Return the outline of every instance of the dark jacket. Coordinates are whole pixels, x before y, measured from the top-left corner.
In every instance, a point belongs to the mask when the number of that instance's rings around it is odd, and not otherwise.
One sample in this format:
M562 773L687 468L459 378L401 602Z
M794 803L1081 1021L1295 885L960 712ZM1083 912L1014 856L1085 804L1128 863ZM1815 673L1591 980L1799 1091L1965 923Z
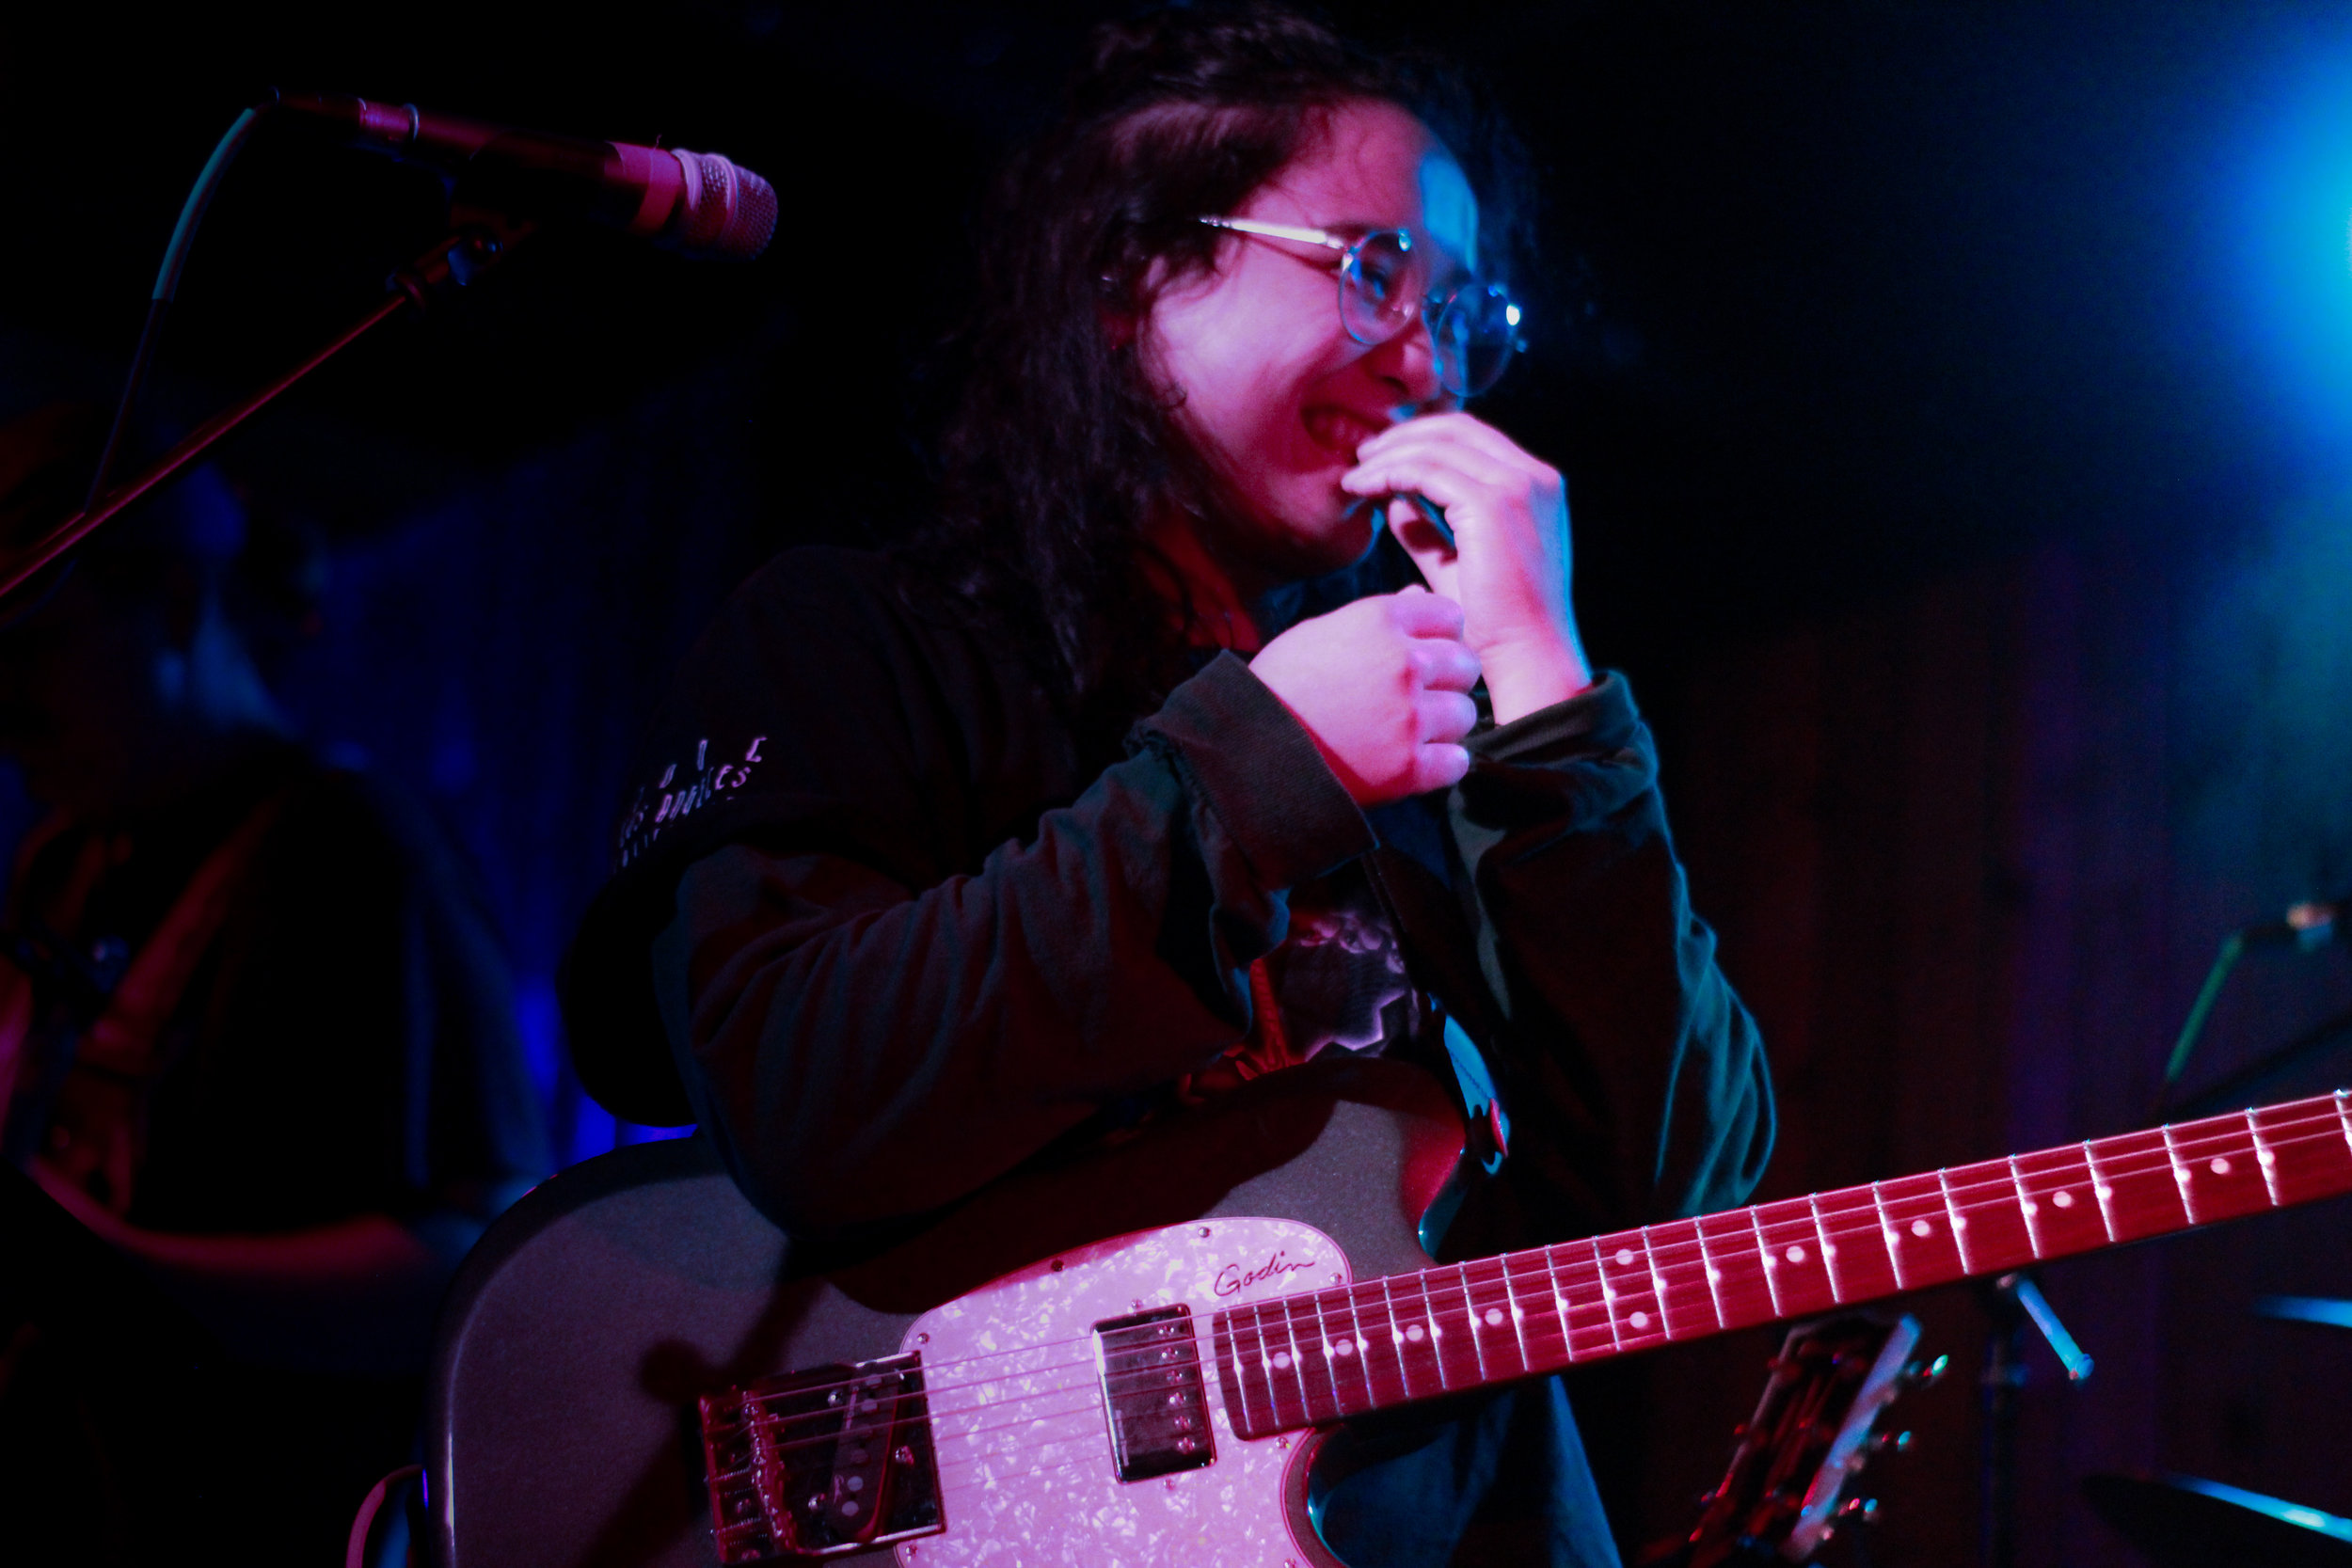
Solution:
M737 594L685 664L646 780L621 826L621 870L596 908L567 967L566 1009L584 1080L622 1114L702 1121L755 1202L796 1236L834 1235L946 1204L1093 1123L1124 1118L1231 1045L1250 1024L1249 964L1284 940L1289 890L1359 862L1394 920L1409 973L1478 1042L1513 1123L1511 1158L1467 1221L1479 1252L1730 1205L1755 1184L1772 1140L1771 1096L1756 1028L1714 965L1712 934L1692 914L1655 786L1655 751L1621 676L1546 711L1472 736L1470 774L1451 792L1360 813L1286 707L1232 655L1217 656L1133 729L1123 756L1092 756L1009 649L947 616L913 610L880 557L806 549L778 558ZM1549 1525L1555 1561L1608 1560L1581 1455L1560 1450L1577 1495ZM1434 1528L1456 1540L1482 1484L1454 1456L1454 1499ZM1504 1398L1484 1418L1487 1481L1508 1428L1532 1419ZM1300 605L1316 610L1372 586L1370 565ZM1575 1441L1563 1406L1542 1423L1555 1450ZM666 1038L679 1074L644 1049Z

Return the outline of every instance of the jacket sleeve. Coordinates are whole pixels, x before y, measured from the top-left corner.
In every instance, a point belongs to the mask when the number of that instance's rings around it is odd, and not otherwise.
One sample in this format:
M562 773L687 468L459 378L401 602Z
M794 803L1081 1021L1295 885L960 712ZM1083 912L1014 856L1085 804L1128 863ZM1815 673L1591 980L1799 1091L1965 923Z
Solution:
M655 999L695 1109L747 1192L786 1228L804 1238L925 1212L969 1193L1106 1106L1201 1066L1248 1028L1248 966L1285 934L1285 890L1366 850L1371 830L1295 718L1230 654L1175 689L1159 712L1137 727L1129 752L1068 806L1044 813L1032 837L996 847L977 866L921 886L903 860L842 831L824 755L789 756L802 801L796 819L714 849L683 870L672 921L654 945Z
M1656 748L1622 676L1611 674L1576 698L1472 737L1473 768L1446 802L1454 843L1463 863L1479 973L1500 1014L1495 1067L1515 1125L1508 1165L1526 1220L1542 1230L1643 1224L1743 1202L1759 1179L1772 1144L1774 1113L1765 1053L1755 1023L1716 964L1714 934L1692 911L1658 793Z

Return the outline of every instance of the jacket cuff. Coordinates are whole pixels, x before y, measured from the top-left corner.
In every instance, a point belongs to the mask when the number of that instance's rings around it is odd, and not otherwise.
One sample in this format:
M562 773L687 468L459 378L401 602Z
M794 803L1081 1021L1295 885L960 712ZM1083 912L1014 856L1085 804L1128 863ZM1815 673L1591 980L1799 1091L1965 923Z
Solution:
M1310 735L1279 698L1229 651L1173 689L1158 712L1136 726L1137 740L1165 742L1197 794L1220 822L1263 888L1291 889L1372 849L1377 837L1349 794L1328 768Z
M1474 760L1518 765L1536 765L1616 752L1629 743L1640 725L1639 714L1626 678L1615 672L1602 672L1590 687L1571 697L1504 724L1476 732L1464 742Z

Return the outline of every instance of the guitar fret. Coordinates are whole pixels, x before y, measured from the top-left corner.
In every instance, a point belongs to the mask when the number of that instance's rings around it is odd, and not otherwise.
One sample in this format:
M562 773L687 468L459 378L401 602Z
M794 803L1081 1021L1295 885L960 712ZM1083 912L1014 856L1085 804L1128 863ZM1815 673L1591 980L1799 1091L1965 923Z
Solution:
M1213 1321L1212 1340L1220 1393L1226 1404L1228 1417L1236 1431L1251 1430L1252 1426L1248 1403L1248 1381L1242 1372L1237 1323L1233 1311L1219 1312Z
M1903 1267L1899 1242L1894 1225L1886 1213L1883 1197L1877 1180L1870 1183L1872 1200L1882 1236L1899 1289L1909 1290Z
M1311 1419L1314 1414L1314 1402L1307 1381L1305 1358L1299 1352L1295 1315L1288 1300L1266 1304L1280 1312L1283 1327L1283 1337L1288 1347L1289 1366L1297 1386L1302 1415Z
M2113 1212L2113 1190L2100 1164L2094 1144L2086 1140L2081 1146L2090 1176L2107 1243L2112 1245L2119 1241Z
M1602 1311L1610 1335L1613 1351L1622 1351L1623 1343L1615 1307L1614 1292L1608 1281L1597 1238L1591 1238L1586 1244L1592 1248L1594 1275Z
M1544 1248L1543 1255L1550 1286L1555 1315L1560 1325L1564 1353L1572 1360L1577 1357L1565 1290L1559 1277L1557 1267L1558 1256L1563 1249L1555 1246Z
M1484 1358L1477 1332L1477 1322L1470 1304L1466 1276L1454 1280L1454 1288L1461 1296L1464 1325L1459 1332L1449 1333L1442 1316L1450 1311L1438 1289L1438 1277L1449 1271L1438 1270L1422 1276L1430 1281L1426 1315L1433 1352L1452 1387L1476 1386L1485 1381ZM1469 1347L1466 1358L1463 1347L1466 1341Z
M1715 1317L1716 1328L1721 1329L1730 1326L1724 1309L1721 1287L1722 1279L1721 1274L1708 1249L1704 1226L1693 1221L1692 1229L1697 1238L1701 1262Z
M1812 1222L1826 1277L1834 1303L1843 1305L1847 1298L1843 1295L1837 1263L1837 1248L1828 1236L1816 1197L1809 1194L1805 1200Z
M1348 1413L1348 1403L1341 1386L1338 1354L1322 1291L1311 1292L1308 1301L1313 1314L1314 1348L1320 1352L1319 1369L1333 1416Z
M2076 1253L2106 1244L2106 1220L2093 1197L2095 1180L2083 1146L2071 1145L2012 1158L2009 1164L2025 1196L2021 1202L2029 1227L2028 1238L2037 1258L2047 1259Z
M1757 1255L1775 1318L1786 1315L1782 1306L1773 1259L1769 1246L1762 1232L1758 1210L1752 1207L1745 1212L1755 1242Z
M1456 1265L1465 1312L1470 1327L1470 1336L1478 1369L1478 1376L1481 1382L1492 1381L1493 1375L1488 1367L1483 1330L1489 1325L1484 1322L1484 1312L1472 1297L1468 1263Z
M1254 1307L1236 1308L1237 1344L1242 1355L1241 1371L1245 1395L1245 1410L1255 1419L1255 1413L1248 1410L1251 1394L1264 1406L1264 1430L1274 1430L1279 1423L1279 1411L1272 1390L1270 1357L1264 1349L1263 1329Z
M1381 1282L1385 1298L1392 1348L1398 1363L1400 1380L1406 1388L1408 1397L1421 1397L1422 1391L1414 1388L1410 1356L1406 1353L1407 1338L1405 1327L1397 1319L1396 1304L1391 1280L1384 1278Z
M1714 1314L1714 1286L1705 1276L1708 1266L1704 1258L1703 1237L1693 1221L1670 1221L1647 1227L1643 1234L1658 1287L1662 1327L1670 1339L1714 1332L1723 1326L1720 1316Z
M2352 1175L2352 1154L2346 1150L2352 1140L2327 1136L2324 1117L2293 1116L2283 1107L2263 1108L2255 1113L2270 1141L2275 1179L2285 1202L2294 1203L2337 1192Z
M1352 1282L1346 1291L1344 1314L1339 1325L1345 1343L1339 1353L1346 1374L1346 1399L1351 1400L1359 1412L1375 1408L1379 1402L1372 1374L1369 1339L1362 1323L1360 1289Z
M2191 1187L2191 1180L2179 1155L2172 1126L2168 1123L2160 1128L2167 1155L2185 1212L2192 1224L2201 1223Z
M1755 1216L1752 1211L1742 1210L1703 1216L1695 1222L1703 1239L1709 1243L1708 1253L1721 1302L1720 1321L1730 1327L1767 1322L1778 1316L1759 1249L1756 1248Z
M1963 1227L1955 1233L1965 1238L1964 1263L1971 1274L1993 1273L2033 1262L2040 1255L2033 1241L2029 1217L2025 1212L2025 1199L2016 1183L2013 1165L2005 1160L1972 1164L1940 1173L1943 1185ZM1983 1196L1962 1200L1969 1194Z
M2024 1217L2029 1244L2035 1259L2039 1260L2046 1256L2039 1220L2040 1206L2026 1191L2023 1176L2015 1157L2011 1155L2006 1163L2021 1213Z
M1642 1243L1643 1259L1649 1277L1653 1301L1658 1310L1658 1320L1661 1332L1671 1338L1672 1335L1669 1314L1667 1289L1657 1261L1648 1228L1645 1227L1639 1233Z
M1546 1261L1543 1249L1505 1255L1502 1259L1506 1292L1510 1300L1513 1324L1523 1366L1532 1370L1554 1370L1565 1363L1568 1353L1565 1340L1556 1350L1547 1342L1546 1318L1540 1308L1531 1310L1530 1304L1544 1288L1542 1277L1534 1271Z
M1952 1197L1947 1169L1939 1167L1935 1174L1943 1205L1963 1274L1977 1273L1969 1253L1965 1217L1959 1212Z
M1536 1365L1529 1353L1524 1323L1525 1314L1511 1279L1509 1259L1507 1256L1502 1262L1502 1288L1521 1370L1533 1369Z
M1865 1185L1838 1190L1821 1196L1824 1217L1840 1247L1839 1265L1850 1300L1864 1301L1898 1293L1902 1288L1896 1275L1896 1259L1876 1189Z
M2280 1192L2275 1169L2277 1157L2263 1139L2254 1110L2249 1107L2244 1113L2249 1137L2255 1149L2256 1162L2263 1178L2268 1201L2274 1208L2280 1203Z
M2340 1090L2335 1092L2334 1099L2338 1120L2344 1132L2348 1153L2352 1151L2352 1100L2347 1100L2347 1091Z

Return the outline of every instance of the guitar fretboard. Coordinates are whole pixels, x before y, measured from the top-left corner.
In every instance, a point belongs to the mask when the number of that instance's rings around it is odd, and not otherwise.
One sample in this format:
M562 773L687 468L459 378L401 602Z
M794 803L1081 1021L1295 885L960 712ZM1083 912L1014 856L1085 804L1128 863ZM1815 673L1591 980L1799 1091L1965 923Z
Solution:
M1237 1433L1252 1437L1331 1421L1395 1404L1559 1370L1584 1362L1908 1291L2352 1192L2352 1094L2326 1096L1311 1292L1220 1311L1212 1330L1228 1413Z

